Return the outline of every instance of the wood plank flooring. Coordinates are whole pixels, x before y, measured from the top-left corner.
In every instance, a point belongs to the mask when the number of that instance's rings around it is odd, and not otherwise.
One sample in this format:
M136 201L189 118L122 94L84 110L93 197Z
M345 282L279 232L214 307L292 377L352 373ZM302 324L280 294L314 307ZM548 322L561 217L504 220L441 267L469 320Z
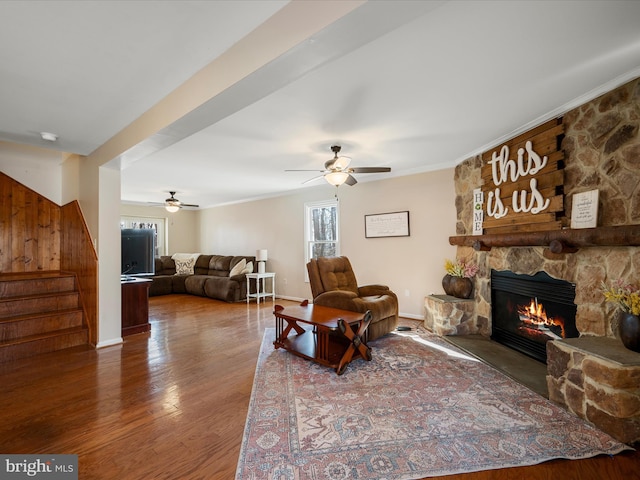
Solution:
M257 356L264 328L274 326L272 303L230 304L188 295L171 295L150 298L151 333L128 336L123 345L94 350L82 346L0 365L0 453L67 453L79 455L79 479L180 479L233 480L249 402ZM640 479L640 453L632 452L615 456L576 461L552 461L538 466L498 470L434 478L493 480L538 479ZM415 321L403 320L403 324L413 325ZM278 300L283 305L294 303Z

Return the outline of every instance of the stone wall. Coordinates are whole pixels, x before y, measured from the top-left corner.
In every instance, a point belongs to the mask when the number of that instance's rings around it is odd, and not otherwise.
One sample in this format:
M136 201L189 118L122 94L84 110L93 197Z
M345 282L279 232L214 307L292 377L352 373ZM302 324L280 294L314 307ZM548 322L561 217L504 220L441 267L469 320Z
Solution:
M561 221L566 228L570 223L572 194L595 189L599 189L599 226L640 224L640 79L636 79L564 115L565 137L562 144L565 154L565 213ZM481 268L475 279L475 306L477 333L490 336L491 328L490 291L490 269L511 271L531 275L543 270L556 278L576 283L577 327L581 335L616 336L616 317L614 308L604 302L600 287L601 283L621 279L634 284L640 283L640 247L597 247L583 248L574 253L554 254L544 247L526 247L494 248L487 252L477 252L469 247L458 247L457 258L473 258ZM481 157L477 156L460 163L455 170L457 221L457 235L470 235L472 231L472 191L481 185L480 173Z

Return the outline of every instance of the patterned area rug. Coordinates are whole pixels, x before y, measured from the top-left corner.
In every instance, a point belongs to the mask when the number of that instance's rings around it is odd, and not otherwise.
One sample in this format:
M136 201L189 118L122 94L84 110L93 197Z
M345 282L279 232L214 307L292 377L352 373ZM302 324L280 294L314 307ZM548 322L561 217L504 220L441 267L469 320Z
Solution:
M373 361L354 360L340 377L334 371L273 347L275 329L269 328L265 333L259 356L236 476L236 480L331 480L420 479L425 477L536 464L555 458L579 459L604 454L615 454L629 448L492 368L480 362L426 331L391 334L370 343L373 350Z

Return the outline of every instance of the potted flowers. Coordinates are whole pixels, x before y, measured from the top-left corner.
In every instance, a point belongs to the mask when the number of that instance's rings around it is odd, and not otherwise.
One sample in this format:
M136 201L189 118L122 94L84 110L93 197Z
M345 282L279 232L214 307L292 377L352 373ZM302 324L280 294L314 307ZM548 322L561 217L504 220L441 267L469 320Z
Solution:
M443 288L448 295L466 299L471 297L473 289L473 284L471 280L476 274L478 270L478 266L469 260L461 259L454 261L447 259L445 262L445 268L446 274L442 281Z
M620 313L619 322L619 335L625 347L636 352L640 352L640 290L636 287L629 284L625 284L621 279L608 286L603 283L602 286L603 293L606 301L615 304L618 308Z

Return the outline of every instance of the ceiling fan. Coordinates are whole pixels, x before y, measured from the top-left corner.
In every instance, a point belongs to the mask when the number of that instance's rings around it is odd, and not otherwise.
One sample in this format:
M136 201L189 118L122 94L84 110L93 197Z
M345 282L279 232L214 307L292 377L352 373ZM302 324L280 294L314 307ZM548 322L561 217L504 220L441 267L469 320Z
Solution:
M329 183L337 187L345 183L350 186L356 185L357 181L352 174L369 173L384 173L392 171L390 167L348 167L351 161L351 157L341 156L337 156L341 149L340 145L335 145L331 147L334 157L324 163L324 170L285 170L288 171L318 171L323 174L304 181L303 184L311 182L320 178L324 178Z
M177 212L180 208L185 207L189 207L198 208L200 205L191 204L187 204L182 202L174 196L176 192L174 191L170 191L170 197L166 199L164 203L149 202L150 204L157 205L164 205L166 210L172 213Z

